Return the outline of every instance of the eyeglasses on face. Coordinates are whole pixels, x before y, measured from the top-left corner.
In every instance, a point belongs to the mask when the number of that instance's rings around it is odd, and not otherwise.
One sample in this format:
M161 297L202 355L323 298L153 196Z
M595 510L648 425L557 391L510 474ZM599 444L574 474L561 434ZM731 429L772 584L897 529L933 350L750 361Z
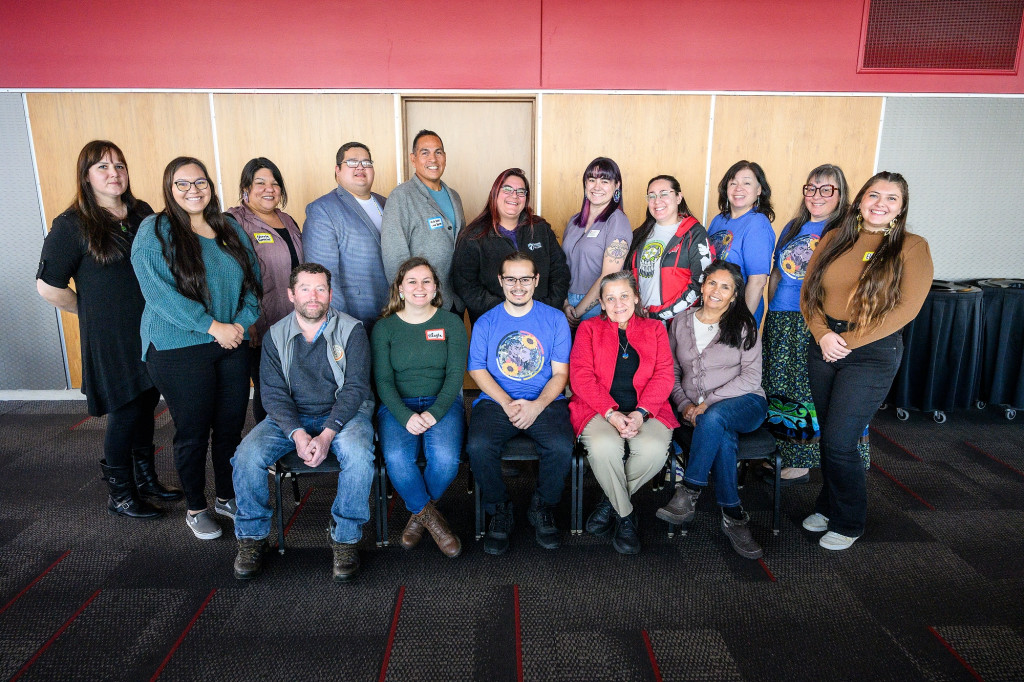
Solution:
M509 185L503 185L499 188L504 194L509 195L514 194L519 197L525 197L527 194L527 190L524 188L515 188Z
M675 194L675 190L662 190L661 192L655 193L653 192L646 195L647 201L652 202L660 198L664 200L672 198Z
M838 188L836 186L829 184L818 186L808 184L803 186L803 195L806 197L812 197L817 193L823 198L828 198L834 195Z
M205 178L199 178L194 181L190 181L182 179L174 181L174 184L177 189L183 193L187 193L193 185L198 191L203 191L209 187L209 181Z
M502 282L505 286L512 287L516 285L526 286L534 282L536 275L533 276L516 278L518 277L505 276L501 277Z
M348 159L342 162L346 166L353 169L361 166L362 168L367 169L373 167L373 161L369 159L365 159L361 160L357 159Z

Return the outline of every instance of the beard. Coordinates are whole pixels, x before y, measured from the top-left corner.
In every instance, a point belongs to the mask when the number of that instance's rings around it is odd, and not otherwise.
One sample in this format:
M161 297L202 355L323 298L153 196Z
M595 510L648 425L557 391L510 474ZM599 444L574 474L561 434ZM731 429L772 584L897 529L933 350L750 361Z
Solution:
M329 304L312 301L300 306L295 307L296 312L299 317L308 322L313 323L322 321L325 317L329 306Z

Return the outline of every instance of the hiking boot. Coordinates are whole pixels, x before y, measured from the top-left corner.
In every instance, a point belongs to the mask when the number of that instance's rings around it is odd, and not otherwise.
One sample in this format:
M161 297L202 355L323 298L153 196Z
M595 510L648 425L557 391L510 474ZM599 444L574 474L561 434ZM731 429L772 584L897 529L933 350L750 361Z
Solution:
M416 546L422 538L425 529L422 523L421 512L416 514L412 514L403 530L400 540L400 544L404 549L409 550Z
M182 500L185 496L180 489L165 487L158 479L154 461L155 455L155 447L151 446L132 450L133 476L140 498L150 498L161 501L170 502Z
M613 548L620 554L632 555L640 553L640 543L636 525L635 515L635 511L627 516L623 517L616 514L615 532L612 542Z
M527 516L529 522L535 529L536 542L544 549L556 549L560 546L559 533L554 521L553 508L549 505L541 503L538 496L534 493Z
M755 559L762 557L763 551L759 544L755 541L749 528L749 515L744 511L742 520L733 519L723 512L721 528L728 538L734 550L744 558Z
M239 538L238 543L238 550L234 563L234 575L236 579L245 580L257 577L262 571L263 554L267 551L269 545L266 538L261 539Z
M507 502L495 505L495 511L491 518L489 528L484 540L484 552L493 555L499 555L505 553L509 547L509 539L514 523L514 519L511 502Z
M109 514L141 519L152 519L162 516L162 511L139 498L134 485L129 467L112 467L107 465L105 460L100 460L104 480L108 486L108 502L107 507Z
M656 517L671 524L681 525L690 522L695 514L695 506L701 491L690 491L681 483L677 483L674 495L670 502L656 511Z
M443 554L450 558L454 558L460 555L462 548L459 538L453 533L444 517L431 501L420 511L421 522L430 534Z
M360 565L359 557L357 547L357 543L341 543L335 542L332 538L331 542L333 553L333 580L336 582L345 582L351 580L358 572Z
M616 519L616 515L611 503L607 496L604 496L587 519L585 526L586 532L599 537L604 537L615 528Z

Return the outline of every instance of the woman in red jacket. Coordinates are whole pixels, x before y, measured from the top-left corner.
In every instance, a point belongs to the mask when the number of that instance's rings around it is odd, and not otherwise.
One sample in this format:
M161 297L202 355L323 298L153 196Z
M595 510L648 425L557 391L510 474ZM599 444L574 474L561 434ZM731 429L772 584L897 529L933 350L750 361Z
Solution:
M586 531L602 537L614 531L613 547L622 554L637 554L640 548L630 496L660 471L665 462L673 429L679 425L669 401L674 380L672 356L665 325L647 317L641 306L637 283L629 271L621 271L602 277L599 292L602 315L580 323L570 357L570 380L573 391L569 406L573 428L588 452L588 460L605 495L586 523ZM629 455L624 461L625 445L629 441Z

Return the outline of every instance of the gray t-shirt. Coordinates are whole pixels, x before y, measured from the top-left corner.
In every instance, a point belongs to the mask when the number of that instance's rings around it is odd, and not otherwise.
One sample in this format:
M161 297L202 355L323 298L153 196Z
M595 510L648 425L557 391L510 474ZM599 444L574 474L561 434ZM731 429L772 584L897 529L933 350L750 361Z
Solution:
M656 225L645 242L637 260L641 304L645 307L662 304L661 293L660 269L661 261L668 243L675 234L680 223L668 226Z

